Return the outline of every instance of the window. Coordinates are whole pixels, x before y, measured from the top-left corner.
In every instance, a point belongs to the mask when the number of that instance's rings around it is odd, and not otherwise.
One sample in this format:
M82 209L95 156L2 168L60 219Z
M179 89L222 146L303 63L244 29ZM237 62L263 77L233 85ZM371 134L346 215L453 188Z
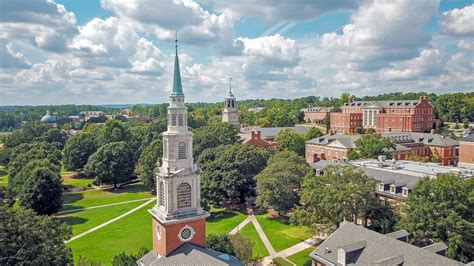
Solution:
M184 208L191 207L191 187L189 183L183 182L177 188L177 207L180 208Z
M384 184L382 183L380 184L379 185L379 191L384 191Z
M186 145L184 142L180 142L178 145L178 159L186 159L187 155L186 157L187 150Z
M402 193L403 196L406 197L408 196L408 189L407 188L403 188Z
M183 126L183 116L184 115L180 114L178 116L178 126Z
M159 205L161 206L165 206L165 195L164 182L160 182L159 191Z
M395 186L390 186L390 192L393 194L395 194L395 188L396 190Z
M176 116L174 113L172 116L172 126L176 126Z

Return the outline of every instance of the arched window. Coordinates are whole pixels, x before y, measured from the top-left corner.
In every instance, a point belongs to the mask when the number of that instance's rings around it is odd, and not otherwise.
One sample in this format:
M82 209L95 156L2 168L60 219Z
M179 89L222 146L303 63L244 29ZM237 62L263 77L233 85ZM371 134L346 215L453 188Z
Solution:
M165 195L164 182L160 182L159 189L159 205L161 206L165 206Z
M172 126L176 126L176 116L174 113L172 116Z
M181 141L178 145L178 159L186 159L187 155L186 157L187 152L186 143L182 142Z
M177 188L177 206L178 208L182 208L191 207L191 186L189 183L183 182Z
M180 114L178 116L178 126L183 126L183 116L184 115Z

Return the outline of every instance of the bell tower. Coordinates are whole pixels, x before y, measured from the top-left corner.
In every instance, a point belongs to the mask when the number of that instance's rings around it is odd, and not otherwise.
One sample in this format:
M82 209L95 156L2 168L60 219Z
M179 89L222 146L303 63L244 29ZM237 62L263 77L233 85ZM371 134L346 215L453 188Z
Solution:
M232 124L238 128L240 127L239 119L238 115L238 111L236 107L236 99L234 95L232 93L232 89L231 85L232 78L229 78L229 92L227 96L224 101L224 108L222 114L222 122L227 122Z
M176 53L175 57L173 87L170 96L170 103L167 113L168 120L167 131L163 133L163 153L162 164L158 171L156 180L157 186L157 204L148 211L152 214L153 234L153 249L158 256L166 256L184 243L189 242L204 247L206 242L205 227L205 220L210 214L202 209L200 203L200 177L201 169L194 163L192 150L193 144L192 134L187 128L187 108L184 103L185 98L182 88L176 37L175 44Z

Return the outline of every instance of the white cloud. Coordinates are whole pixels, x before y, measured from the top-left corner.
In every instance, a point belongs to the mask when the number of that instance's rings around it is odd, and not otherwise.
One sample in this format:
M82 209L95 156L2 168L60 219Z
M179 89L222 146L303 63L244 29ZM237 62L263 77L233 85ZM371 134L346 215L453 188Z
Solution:
M440 19L440 24L443 31L448 34L458 36L472 36L474 33L474 4L460 9L456 8L452 10L443 13Z
M0 68L30 68L31 66L30 62L28 62L24 55L16 51L13 47L12 43L8 42L4 39L0 39Z
M59 52L65 52L67 45L67 40L76 33L76 19L74 14L66 10L63 5L57 4L52 1L40 0L3 0L1 4L2 12L0 18L0 38L20 40L48 51Z
M385 79L391 80L404 79L410 79L421 78L424 76L432 76L441 74L442 69L445 64L444 59L439 49L430 49L428 50L422 50L419 56L415 58L406 61L394 63L394 67L382 69L380 72L380 76Z

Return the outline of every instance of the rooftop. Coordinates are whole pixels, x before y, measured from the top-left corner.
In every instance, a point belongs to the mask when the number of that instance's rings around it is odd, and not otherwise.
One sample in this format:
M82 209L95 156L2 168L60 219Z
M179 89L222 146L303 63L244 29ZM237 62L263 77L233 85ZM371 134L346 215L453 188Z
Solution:
M313 258L326 264L341 265L337 262L341 261L341 255L346 265L370 265L378 263L384 265L394 265L403 261L403 266L412 265L463 265L462 263L437 254L429 249L423 249L405 242L397 239L392 236L384 235L349 222L344 222L341 226L314 250L310 255ZM433 250L439 250L438 248Z

